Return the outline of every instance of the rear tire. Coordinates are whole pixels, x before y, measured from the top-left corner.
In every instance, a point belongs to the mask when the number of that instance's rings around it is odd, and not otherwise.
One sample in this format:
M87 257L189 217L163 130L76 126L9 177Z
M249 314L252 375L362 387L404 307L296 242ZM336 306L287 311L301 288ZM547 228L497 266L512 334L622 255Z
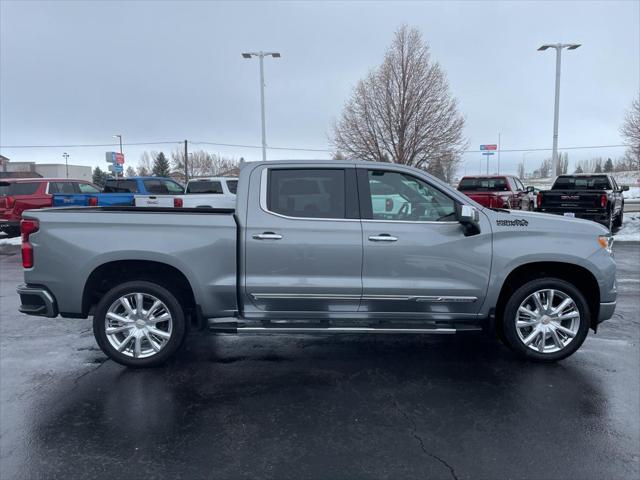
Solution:
M553 362L566 358L575 352L586 339L591 321L591 317L587 302L581 292L573 285L566 281L551 277L547 277L529 281L515 291L507 303L503 313L501 326L507 346L524 359L540 362Z
M109 358L125 366L137 368L158 366L174 354L181 345L185 336L186 326L183 308L172 293L160 285L146 281L132 281L114 287L105 294L97 305L93 321L94 336L101 349Z

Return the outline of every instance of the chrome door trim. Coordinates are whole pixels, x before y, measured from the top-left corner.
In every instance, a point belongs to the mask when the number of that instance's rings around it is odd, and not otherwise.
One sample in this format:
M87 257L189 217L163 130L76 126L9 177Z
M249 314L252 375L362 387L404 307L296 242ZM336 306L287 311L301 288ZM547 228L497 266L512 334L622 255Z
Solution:
M264 167L261 173L260 188L260 207L265 213L282 218L293 220L320 221L345 222L361 222L359 218L355 219L337 218L293 217L270 211L267 206L268 170L277 168ZM343 167L345 168L327 166L326 169L341 169L345 170L348 168L355 168L353 167ZM286 167L284 169L294 169L297 167Z
M333 294L307 294L285 293L252 293L251 295L255 300L266 299L312 299L335 300L357 300L361 298L364 300L382 300L427 302L434 303L471 303L475 302L479 299L474 296L426 296L404 295L369 295Z

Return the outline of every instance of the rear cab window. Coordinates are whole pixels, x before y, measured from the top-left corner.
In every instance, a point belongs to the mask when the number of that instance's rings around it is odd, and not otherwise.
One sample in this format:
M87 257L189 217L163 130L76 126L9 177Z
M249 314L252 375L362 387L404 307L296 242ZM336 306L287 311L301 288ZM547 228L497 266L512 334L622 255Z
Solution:
M458 190L463 191L509 191L509 185L504 177L497 177L493 178L463 178L459 185Z
M227 186L227 187L230 193L235 195L237 194L237 190L238 180L229 180L226 182Z
M90 184L84 183L79 183L78 182L77 187L80 193L86 193L93 194L100 193L100 190L95 186Z

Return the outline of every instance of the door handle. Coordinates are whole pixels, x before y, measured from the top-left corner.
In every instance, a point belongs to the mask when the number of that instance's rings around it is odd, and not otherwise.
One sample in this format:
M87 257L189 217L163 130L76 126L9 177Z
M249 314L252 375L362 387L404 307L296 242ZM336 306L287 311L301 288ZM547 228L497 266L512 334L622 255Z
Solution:
M394 236L392 236L388 234L380 234L378 235L370 236L368 237L369 241L378 242L394 242L398 240L398 238Z
M261 234L257 234L253 235L253 239L260 240L279 240L283 238L282 235L274 233L275 232L265 232Z

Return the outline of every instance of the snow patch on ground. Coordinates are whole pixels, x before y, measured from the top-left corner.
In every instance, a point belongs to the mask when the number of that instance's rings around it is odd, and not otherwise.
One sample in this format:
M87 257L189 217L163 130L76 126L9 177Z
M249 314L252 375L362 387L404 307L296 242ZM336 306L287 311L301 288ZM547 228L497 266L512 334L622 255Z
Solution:
M624 219L623 224L619 231L614 234L615 241L640 241L640 212L629 212L624 214Z

